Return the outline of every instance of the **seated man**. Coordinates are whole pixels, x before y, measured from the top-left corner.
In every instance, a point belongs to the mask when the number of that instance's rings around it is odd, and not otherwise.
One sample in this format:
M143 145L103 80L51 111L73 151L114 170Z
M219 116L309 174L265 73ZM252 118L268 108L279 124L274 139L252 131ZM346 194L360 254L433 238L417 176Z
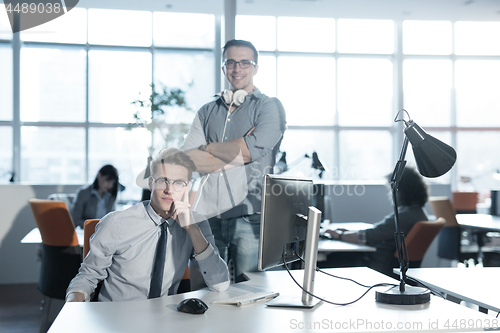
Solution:
M329 230L324 232L331 234L333 239L340 240L347 242L365 244L373 246L377 248L376 252L370 253L364 259L364 265L388 275L392 275L392 268L399 266L394 255L396 251L394 212L379 222L375 223L372 229L356 231L350 231L345 229ZM420 174L413 168L406 167L401 178L397 194L399 223L400 231L407 235L411 229L417 222L428 220L423 208L428 199L428 193L427 186ZM390 180L392 175L388 175ZM344 261L349 259L343 258Z
M202 278L197 279L215 291L223 291L229 286L229 275L227 265L219 256L208 221L201 215L191 210L188 202L189 184L192 173L196 168L191 159L183 152L175 148L161 150L156 159L151 162L150 169L149 187L152 193L150 201L145 201L123 211L112 212L103 218L97 225L91 240L91 248L78 273L68 286L66 301L88 301L99 281L104 280L99 295L99 301L121 301L142 300L176 293L189 260L192 259L191 264L199 266L193 273L203 272ZM163 253L163 259L158 258L157 253Z

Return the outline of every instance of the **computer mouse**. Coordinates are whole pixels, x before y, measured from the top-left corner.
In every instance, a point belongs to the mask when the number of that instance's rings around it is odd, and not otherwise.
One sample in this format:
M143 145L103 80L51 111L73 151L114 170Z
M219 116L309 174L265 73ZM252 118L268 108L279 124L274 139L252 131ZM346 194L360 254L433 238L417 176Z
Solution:
M185 299L179 303L177 307L178 311L186 313L195 314L202 314L208 310L208 306L201 300L196 298L188 298L190 299Z

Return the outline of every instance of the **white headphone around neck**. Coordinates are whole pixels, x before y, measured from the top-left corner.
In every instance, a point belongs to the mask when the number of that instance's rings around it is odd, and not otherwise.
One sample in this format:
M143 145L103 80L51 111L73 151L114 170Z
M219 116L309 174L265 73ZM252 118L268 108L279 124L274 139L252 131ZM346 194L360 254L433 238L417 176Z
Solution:
M245 90L241 89L234 92L230 90L227 89L217 95L220 95L228 105L233 104L237 106L241 105L245 100L245 98L248 94Z

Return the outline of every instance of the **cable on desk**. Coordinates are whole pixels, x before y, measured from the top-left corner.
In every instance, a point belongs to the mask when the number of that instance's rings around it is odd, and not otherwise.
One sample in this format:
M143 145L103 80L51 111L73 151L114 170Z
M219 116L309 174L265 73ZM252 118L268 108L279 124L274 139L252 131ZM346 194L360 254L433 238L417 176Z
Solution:
M373 288L373 286L368 286L358 282L350 278L343 277L334 275L324 271L318 267L316 267L316 271L320 272L326 275L336 278L345 280L350 281L363 287L368 288ZM429 290L435 295L439 296L444 299L446 300L446 297L440 292L429 287L423 283L415 279L408 276L407 275L407 280L410 280L423 287ZM303 258L302 258L294 251L296 256L303 262L305 262ZM392 286L396 286L398 285L394 285Z
M313 297L317 299L330 304L335 305L343 306L352 304L358 301L362 298L372 289L376 287L385 286L398 286L395 284L385 283L381 283L370 286L365 286L351 279L347 278L342 278L348 280L349 280L358 284L364 287L368 288L361 296L353 301L345 303L336 303L325 299L315 295L304 289L295 279L291 273L286 262L284 252L283 253L282 257L283 259L284 265L288 273L297 286L304 292ZM299 255L298 257L303 261L303 260ZM315 270L318 270L317 266Z

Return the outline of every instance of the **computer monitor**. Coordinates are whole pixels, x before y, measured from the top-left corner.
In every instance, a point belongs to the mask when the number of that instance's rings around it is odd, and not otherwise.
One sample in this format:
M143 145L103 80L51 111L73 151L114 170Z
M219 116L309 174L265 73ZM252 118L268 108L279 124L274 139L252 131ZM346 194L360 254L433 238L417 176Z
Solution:
M263 188L258 266L259 270L267 270L271 268L295 261L302 257L305 261L304 282L303 287L307 292L302 292L302 297L288 299L281 296L273 301L267 303L268 306L306 307L311 308L319 302L310 295L314 292L314 275L316 266L318 241L321 219L321 212L313 206L314 185L312 179L300 178L291 178L278 175L264 175Z

